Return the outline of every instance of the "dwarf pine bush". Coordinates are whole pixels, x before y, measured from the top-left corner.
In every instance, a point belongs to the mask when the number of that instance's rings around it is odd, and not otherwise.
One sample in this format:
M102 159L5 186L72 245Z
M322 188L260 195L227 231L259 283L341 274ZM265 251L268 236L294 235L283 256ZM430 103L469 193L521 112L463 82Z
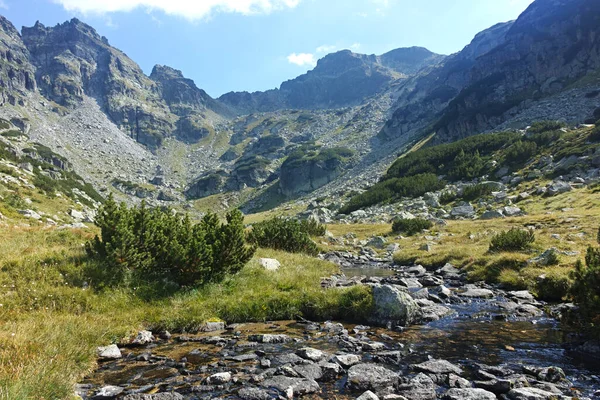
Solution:
M501 232L493 237L490 244L489 249L490 252L512 251L520 251L527 250L535 240L535 236L533 231L513 228L508 231Z
M393 222L392 229L393 233L402 233L408 236L413 236L421 232L425 229L429 229L434 225L431 221L421 218L415 218L411 219L398 219Z
M187 216L181 217L168 210L157 208L148 208L144 203L139 207L129 208L122 202L119 206L111 196L102 207L96 218L96 224L102 233L86 244L86 249L89 255L99 261L99 278L101 284L112 285L146 282L151 283L161 282L175 284L181 286L196 286L211 282L218 282L227 275L237 273L252 257L256 248L246 245L242 213L238 209L227 214L227 223L221 223L218 217L212 213L207 214L198 224L193 224Z
M312 240L310 236L321 236L325 234L325 227L314 220L301 221L277 217L254 224L251 231L248 235L248 241L260 247L278 250L282 250L293 253L304 253L310 255L318 255L318 247Z

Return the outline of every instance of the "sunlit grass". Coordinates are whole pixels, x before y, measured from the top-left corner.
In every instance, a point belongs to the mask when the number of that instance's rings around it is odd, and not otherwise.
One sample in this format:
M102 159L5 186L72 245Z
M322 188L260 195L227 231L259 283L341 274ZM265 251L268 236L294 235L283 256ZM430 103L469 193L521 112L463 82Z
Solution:
M253 260L238 274L222 282L166 298L144 301L134 291L117 288L100 293L87 285L85 270L88 263L82 245L95 232L32 228L0 227L0 399L57 399L70 397L75 383L95 367L95 347L124 340L143 328L154 330L165 329L176 332L195 331L207 320L218 319L230 322L262 321L302 317L318 319L359 319L370 313L372 302L368 287L340 290L323 290L320 285L321 278L338 272L336 265L310 257L269 250L259 250ZM265 271L257 261L262 257L276 258L282 265L278 272Z

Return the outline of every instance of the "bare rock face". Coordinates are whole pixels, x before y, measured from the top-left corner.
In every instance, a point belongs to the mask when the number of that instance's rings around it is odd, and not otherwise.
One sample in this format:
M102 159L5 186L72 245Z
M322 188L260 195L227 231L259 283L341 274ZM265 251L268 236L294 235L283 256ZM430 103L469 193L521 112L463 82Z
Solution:
M29 52L24 45L18 32L12 24L12 23L0 15L0 86L3 90L0 93L0 106L7 103L12 105L23 104L25 98L28 92L35 92L36 86L34 71L34 67L30 64Z
M600 68L600 42L596 39L600 33L598 18L600 14L600 3L593 0L546 0L534 2L514 23L508 31L502 44L478 58L472 69L469 82L461 94L454 99L436 126L441 139L447 141L466 136L472 132L480 132L494 128L511 116L532 105L533 101L554 95L563 91L572 83ZM584 90L577 96L593 110L595 102L586 98Z
M91 27L75 19L53 27L46 27L38 22L32 28L23 27L22 38L31 55L31 60L37 69L36 78L42 95L51 100L67 108L73 108L82 102L84 95L96 98L109 116L120 128L138 141L152 148L159 147L163 138L173 130L173 117L159 95L157 85L144 74L140 67L122 52L114 48Z

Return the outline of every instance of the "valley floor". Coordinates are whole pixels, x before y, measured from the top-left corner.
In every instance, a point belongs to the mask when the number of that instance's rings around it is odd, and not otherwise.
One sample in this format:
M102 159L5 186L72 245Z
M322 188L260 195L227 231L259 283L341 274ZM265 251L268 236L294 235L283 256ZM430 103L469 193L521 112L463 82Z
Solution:
M261 249L243 271L219 284L167 298L157 298L150 293L111 289L95 290L83 246L95 233L94 229L84 230L4 225L0 228L0 398L11 399L40 398L67 398L72 395L74 385L96 368L96 346L127 341L141 329L195 332L208 320L222 320L228 323L295 319L301 316L313 320L365 321L373 306L373 299L367 286L326 290L321 287L321 279L340 272L339 268L329 262L305 256ZM586 247L594 242L600 219L599 190L595 187L579 189L550 198L538 198L518 204L525 212L525 216L491 220L453 220L420 235L402 238L391 234L391 224L332 224L328 226L330 240L318 239L323 252L339 250L356 252L365 247L363 241L378 235L386 235L388 243L397 243L400 249L393 256L397 264L406 265L417 263L434 270L449 262L466 271L470 280L501 284L509 290L529 289L542 298L561 300L574 262L584 257ZM529 252L488 254L490 236L512 227L534 227L537 239ZM558 265L543 267L526 262L553 246L561 253ZM283 267L277 272L266 271L258 263L260 257L276 258ZM354 236L353 242L334 239ZM386 250L379 250L379 255L383 257ZM420 250L427 243L429 250Z

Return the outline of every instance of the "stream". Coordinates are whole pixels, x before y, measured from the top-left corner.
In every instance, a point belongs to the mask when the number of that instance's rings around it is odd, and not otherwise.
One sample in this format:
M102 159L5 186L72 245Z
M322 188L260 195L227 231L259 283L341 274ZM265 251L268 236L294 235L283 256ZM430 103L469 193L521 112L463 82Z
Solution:
M484 284L470 285L452 269L430 272L416 269L398 270L387 268L343 268L344 275L325 281L327 287L341 287L356 284L393 285L411 293L424 311L426 322L402 328L388 329L332 322L286 321L210 326L207 332L169 337L157 333L148 344L120 346L121 357L101 359L97 370L77 386L77 392L83 399L169 400L192 399L270 399L300 397L319 399L406 399L410 400L459 399L593 399L600 395L600 362L596 359L566 350L570 332L562 330L559 322L544 312L548 307L538 302L527 292L505 292ZM448 291L440 291L440 280Z

